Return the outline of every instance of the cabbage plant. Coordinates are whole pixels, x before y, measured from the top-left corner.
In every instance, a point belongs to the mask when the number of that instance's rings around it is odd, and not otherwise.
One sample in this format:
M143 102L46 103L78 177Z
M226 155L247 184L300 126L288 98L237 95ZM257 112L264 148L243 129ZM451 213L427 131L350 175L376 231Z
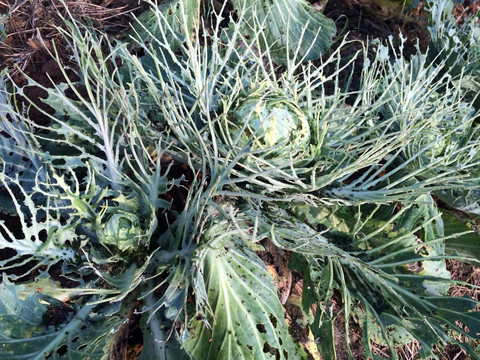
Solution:
M416 179L425 179L450 174L454 168L456 172L473 167L478 158L473 150L477 145L478 139L474 133L475 129L476 111L472 103L465 100L464 95L449 75L444 74L447 64L443 63L438 65L428 63L428 56L419 52L408 61L399 56L395 56L394 62L389 58L385 58L385 69L378 74L379 83L378 100L381 105L378 110L379 116L395 119L395 125L391 131L409 129L416 137L402 151L402 159L407 170L415 173ZM477 184L474 179L473 185Z
M362 91L350 94L341 83L343 73L355 59L340 66L342 45L318 65L293 57L279 67L258 23L245 36L241 15L225 29L219 14L210 33L195 25L190 35L190 14L180 12L173 22L170 12L157 10L153 19L159 34L150 33L148 24L137 23L137 33L128 44L110 41L103 35L72 20L66 33L80 79L44 89L48 96L44 101L54 109L49 126L38 124L14 103L24 90L14 85L3 71L0 92L1 209L12 221L0 223L0 245L6 255L0 262L2 281L0 288L0 359L24 358L101 359L116 357L136 321L144 339L140 359L296 359L314 357L337 358L335 324L343 316L347 352L354 357L349 345L352 323L361 328L365 357L376 358L373 342L387 346L393 359L397 358L396 347L416 339L421 343L420 357L435 358L437 349L449 343L457 344L474 358L479 358L470 344L457 341L457 334L477 342L480 331L480 313L471 311L479 304L474 299L449 297L447 290L453 283L444 263L448 258L477 262L476 258L455 254L446 247L450 239L464 236L479 237L470 231L448 232L434 194L478 185L478 133L471 104L456 93L436 91L450 85L444 77L428 78L431 89L424 90L425 77L413 74L432 74L440 65L423 63L421 55L409 61L385 56L392 48L378 45L376 57L363 65ZM285 296L260 255L269 253L268 248L288 255L288 269L302 274L302 296ZM283 308L294 307L306 337L294 338ZM436 148L428 141L437 131L446 142ZM453 152L445 150L461 136ZM430 110L424 118L417 115L424 108ZM464 139L463 128L472 130ZM201 24L199 12L193 24ZM143 40L140 28L149 36Z

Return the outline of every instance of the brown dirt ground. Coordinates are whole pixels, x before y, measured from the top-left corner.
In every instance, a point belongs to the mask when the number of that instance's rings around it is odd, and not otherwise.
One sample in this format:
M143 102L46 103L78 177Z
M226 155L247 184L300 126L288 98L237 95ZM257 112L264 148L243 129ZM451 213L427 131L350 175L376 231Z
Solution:
M64 6L57 0L50 1L26 0L0 0L0 14L9 14L6 22L7 36L0 45L0 70L7 66L13 71L13 79L17 85L25 85L26 81L23 72L41 84L47 86L65 81L56 62L52 58L51 53L55 46L63 62L68 63L68 51L61 46L66 43L56 27L66 29L62 18L70 14L84 23L90 23L113 38L128 28L132 14L139 14L147 8L146 3L135 0L100 0L66 1ZM423 22L421 6L399 17L389 13L367 10L363 1L345 0L316 1L310 1L318 8L323 8L324 14L336 21L339 32L348 33L349 40L359 40L358 44L345 51L345 57L360 49L362 44L374 38L386 39L389 35L397 35L401 33L408 38L405 57L413 53L416 39L420 40L420 49L425 50L428 43L427 31ZM277 282L280 300L284 303L287 320L293 325L298 317L302 316L297 307L286 301L294 298L293 304L301 296L302 280L299 275L288 270L288 253L276 250L267 244L268 255L262 255L267 267ZM142 348L138 320L133 314L122 347L118 352L122 354L119 358L136 360ZM480 287L480 268L452 260L448 264L448 268L455 280L460 280ZM336 343L337 360L349 359L344 339L344 319L339 316L335 325L335 332L339 339ZM355 357L362 360L361 330L352 322L351 327L352 350ZM418 343L412 343L396 350L398 355L403 360L413 360L418 354ZM480 301L480 291L464 286L452 286L450 293L454 296L468 295ZM467 359L466 355L458 347L450 346L440 356L442 360ZM468 0L456 9L460 21L469 13L476 12L480 6ZM292 328L292 335L307 348L310 340L308 330L298 326ZM34 103L43 104L40 100L45 95L41 89L31 88L25 93ZM32 107L30 115L42 124L48 124L48 118ZM388 350L378 345L373 348L378 355L388 357ZM336 311L341 311L341 301L339 296L332 300ZM168 195L177 199L185 195L181 190L177 189ZM352 83L352 90L358 87L358 79ZM72 71L67 74L74 79L75 75ZM318 355L310 354L312 359L318 359ZM181 166L174 170L178 172L182 170ZM181 207L180 200L177 205Z

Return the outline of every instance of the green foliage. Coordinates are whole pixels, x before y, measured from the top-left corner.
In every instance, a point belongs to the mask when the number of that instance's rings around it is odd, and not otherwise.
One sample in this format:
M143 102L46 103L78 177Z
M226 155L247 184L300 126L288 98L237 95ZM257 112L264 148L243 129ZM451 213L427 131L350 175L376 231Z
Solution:
M336 32L335 23L314 10L304 0L274 0L270 2L251 0L233 0L233 6L239 12L244 13L244 23L243 28L246 33L258 37L258 28L263 29L260 39L261 49L268 48L269 55L278 63L284 63L319 59L321 55L327 51L331 45L332 39Z
M121 324L121 318L117 316L110 316L116 311L108 311L112 306L103 309L101 313L94 312L93 306L78 304L69 307L62 302L39 293L31 293L24 299L19 296L19 292L23 290L24 285L13 285L4 274L0 292L1 296L0 309L0 314L2 330L0 359L42 359L49 355L56 359L83 359L87 356L100 359L106 359L104 348L108 349L112 345L114 338L113 334L117 331ZM69 349L68 354L60 355L56 351L63 345L67 345Z
M480 103L478 92L480 89L480 79L479 75L480 67L477 60L480 53L480 26L478 22L479 17L478 13L470 16L460 25L455 17L453 9L455 3L447 1L429 1L428 4L430 41L428 54L429 60L435 63L444 62L445 66L443 71L452 77L456 85L461 89L468 100L472 101L476 108L479 109Z
M341 52L346 40L318 65L308 61L328 48L330 22L309 13L302 2L286 3L298 17L285 19L279 2L263 13L265 3L236 4L239 19L222 28L222 15L207 13L215 19L211 32L203 31L204 20L191 2L164 2L136 25L128 44L108 41L106 37L73 21L66 35L80 79L45 89L45 103L52 107L49 126L39 125L22 109L14 107L16 96L25 94L3 73L0 90L0 153L3 163L0 173L0 210L15 220L0 223L0 248L8 251L0 263L3 276L0 292L0 358L110 358L122 340L133 312L139 314L144 343L140 359L194 358L199 359L292 359L306 356L292 341L274 282L257 252L266 238L290 255L290 268L303 274L302 313L324 357L335 358L335 320L343 315L347 345L351 320L361 326L366 357L374 358L371 340L387 345L396 359L395 346L419 339L423 358L435 357L435 347L457 342L455 334L478 341L480 322L474 299L448 297L447 290L453 284L444 261L449 258L477 262L454 239L468 234L439 209L438 196L459 208L477 210L479 150L480 146L475 105L459 84L463 78L448 76L449 58L432 60L419 52L407 60L395 54L393 43L378 45L375 57L363 64L361 91L349 94L341 82L343 72L357 57L342 65ZM466 247L478 248L478 235L469 232ZM53 268L59 269L63 281L48 278ZM323 23L316 39L311 30L316 20ZM333 313L333 296L340 298L341 311ZM468 344L460 344L474 358L479 358ZM67 353L57 352L65 344Z
M429 28L430 38L429 49L427 53L429 61L434 64L444 64L440 68L439 73L452 79L452 84L463 98L468 101L478 110L480 106L480 99L478 95L480 88L480 70L478 59L480 52L480 26L478 22L478 13L467 18L460 25L456 20L453 10L453 3L447 1L429 2L428 10L429 16ZM436 193L440 198L448 204L460 210L475 214L478 213L478 204L479 200L477 188L453 190ZM463 130L464 143L470 135L469 127ZM462 128L459 123L456 132L460 132Z
M232 0L234 10L242 17L238 22L244 35L259 36L259 44L262 50L268 49L268 56L274 59L276 63L283 63L313 60L318 59L329 50L336 32L335 23L321 14L303 0L276 0L272 2L249 0ZM153 47L163 46L159 43L166 41L175 50L179 48L190 34L195 31L194 24L199 24L198 19L199 8L203 8L207 13L218 13L219 20L228 3L215 0L199 2L190 0L175 0L163 2L159 5L152 3L153 9L142 14L133 29L133 37L141 42L148 40L152 41ZM259 27L263 29L262 34L258 32ZM159 17L165 20L161 22L157 21Z
M446 211L443 211L442 217L444 222L445 234L453 236L446 241L445 245L451 252L455 252L463 256L470 256L476 259L480 259L480 253L478 247L478 230L476 227L476 221L466 216L460 216L457 214L453 214Z
M435 357L432 345L440 338L451 343L452 339L441 330L446 314L456 314L448 322L450 329L463 334L462 328L455 325L453 319L462 318L474 327L480 326L478 314L470 312L476 301L469 299L453 299L445 296L450 284L449 275L442 260L444 256L443 243L443 225L436 214L437 221L432 221L431 211L438 211L425 199L418 199L418 204L413 204L393 219L386 221L379 220L387 209L380 208L371 213L363 211L357 214L358 218L349 217L353 230L349 235L360 248L367 249L360 253L351 251L328 256L328 251L321 249L325 244L312 245L304 242L302 252L306 261L298 262L295 269L309 274L310 283L304 284L304 290L317 298L322 305L316 330L319 337L330 336L328 331L335 319L329 309L334 288L341 292L346 318L349 314L363 323L364 345L368 355L373 356L369 339L388 345L394 355L394 346L418 339L422 345L422 358ZM312 223L327 221L325 216L312 217L316 209L300 208L296 212L305 214ZM284 242L279 244L287 249L298 248L298 242L294 245ZM325 352L331 354L334 349L328 349L328 345L323 345ZM306 302L304 310L309 312L310 304ZM463 345L468 352L473 353L472 349L467 345ZM346 212L338 211L338 217ZM415 236L420 231L421 239ZM421 227L417 227L420 221Z
M248 243L235 238L235 234L229 234L228 239L214 238L209 247L200 253L196 273L195 285L197 289L204 289L206 294L201 293L196 297L206 295L207 308L202 311L203 315L198 316L190 321L188 330L189 336L185 342L186 349L196 359L232 359L236 358L253 359L296 359L293 342L288 333L281 304L276 294L276 288L271 277L260 258L248 247Z

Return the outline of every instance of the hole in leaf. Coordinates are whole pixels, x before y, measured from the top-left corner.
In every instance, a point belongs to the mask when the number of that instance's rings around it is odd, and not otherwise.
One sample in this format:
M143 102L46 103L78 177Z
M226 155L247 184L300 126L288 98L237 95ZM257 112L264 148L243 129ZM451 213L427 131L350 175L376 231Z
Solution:
M257 330L261 333L267 333L266 329L264 325L265 324L257 324L256 326Z
M269 318L274 328L278 327L277 326L277 319L273 314L269 314Z
M39 237L40 241L45 242L47 238L47 236L48 234L46 229L42 229L38 234L38 239ZM32 236L32 242L35 239L33 235Z
M65 355L67 353L68 349L67 345L62 345L61 347L57 349L56 353L61 356Z
M267 341L266 343L265 341L263 349L264 354L265 353L269 353L274 356L275 356L275 359L278 360L280 359L280 354L278 350L278 349L275 348L270 346Z

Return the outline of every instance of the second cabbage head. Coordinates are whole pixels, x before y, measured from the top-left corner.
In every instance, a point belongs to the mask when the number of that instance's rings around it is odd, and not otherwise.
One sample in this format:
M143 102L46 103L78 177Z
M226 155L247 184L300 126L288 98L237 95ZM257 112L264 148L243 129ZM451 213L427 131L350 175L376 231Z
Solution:
M274 166L283 166L291 161L296 164L304 162L308 156L310 145L310 127L307 118L303 112L294 102L282 97L263 97L251 96L237 102L236 107L227 115L229 119L228 137L227 142L241 149L248 148L253 154L246 159L246 163L255 164L261 167L262 162Z

